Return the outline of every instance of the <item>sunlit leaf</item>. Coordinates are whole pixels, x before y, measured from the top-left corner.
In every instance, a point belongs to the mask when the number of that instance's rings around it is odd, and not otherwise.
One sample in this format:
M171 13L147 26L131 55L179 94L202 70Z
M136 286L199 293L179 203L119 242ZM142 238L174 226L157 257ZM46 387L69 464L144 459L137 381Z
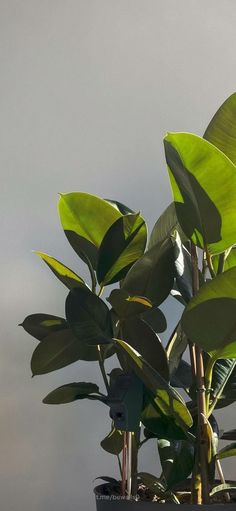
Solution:
M228 97L224 103L219 108L209 124L204 134L204 138L213 144L217 147L224 153L236 164L236 93L234 93Z
M91 262L93 267L96 268L99 248L106 232L113 223L122 216L118 210L106 201L94 195L82 192L71 192L73 193L61 194L58 205L59 213L62 225L69 242L80 257L83 259L83 254L85 254Z
M114 310L120 319L124 319L128 317L140 314L148 309L152 308L152 304L150 300L145 297L137 296L130 296L126 290L122 289L112 289L110 296L106 299L112 306Z
M124 277L134 262L142 256L146 245L147 233L146 225L142 217L137 213L122 216L113 223L106 233L101 243L99 250L97 269L97 274L98 282L102 285L107 285L118 281L124 278Z
M182 230L179 223L176 215L175 204L173 201L165 210L159 218L155 224L151 233L148 245L149 249L158 243L162 243L166 239L170 237L172 233L176 230L179 232L181 240L184 241L187 239Z
M236 442L232 443L223 448L218 452L217 457L218 459L222 459L234 456L236 455Z
M63 284L70 289L74 288L72 287L77 287L78 285L85 284L84 280L71 270L63 264L54 258L44 253L36 251L35 253L47 264L52 271Z
M235 207L236 197L236 167L220 150L205 140L195 135L188 133L168 133L164 140L166 156L175 203L177 217L180 224L187 237L202 249L206 244L212 254L222 252L236 242L236 211Z

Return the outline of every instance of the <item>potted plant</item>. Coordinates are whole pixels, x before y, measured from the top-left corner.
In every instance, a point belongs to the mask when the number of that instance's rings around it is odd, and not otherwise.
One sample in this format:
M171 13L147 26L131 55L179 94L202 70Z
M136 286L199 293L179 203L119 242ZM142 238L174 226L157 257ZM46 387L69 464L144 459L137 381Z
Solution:
M31 314L21 324L27 332L40 341L32 355L31 366L33 375L48 373L80 360L99 363L104 389L100 390L96 383L76 382L63 385L49 393L42 401L47 404L60 404L82 399L97 400L106 406L111 418L111 431L101 442L101 448L117 457L120 474L116 479L108 478L95 489L97 510L116 509L128 510L135 504L142 510L164 502L167 509L174 509L175 504L183 504L187 511L202 503L207 510L213 503L216 510L235 501L236 483L225 482L221 460L236 454L236 430L225 432L221 438L230 442L221 450L218 446L220 434L214 411L236 401L236 145L236 93L224 102L211 121L202 138L189 133L168 133L164 139L165 153L174 200L157 221L152 231L146 249L147 229L142 216L121 203L80 192L61 194L59 201L59 215L67 239L82 261L88 266L91 282L87 283L78 275L56 259L41 252L37 253L53 272L69 289L65 307L65 319L47 314ZM166 328L166 319L159 307L169 295L183 304L183 312L166 346L162 344L159 336ZM144 443L155 439L162 468L162 474L139 473L138 460ZM112 356L116 357L113 370L107 375L106 360ZM116 283L108 297L105 286ZM189 363L183 356L189 352Z

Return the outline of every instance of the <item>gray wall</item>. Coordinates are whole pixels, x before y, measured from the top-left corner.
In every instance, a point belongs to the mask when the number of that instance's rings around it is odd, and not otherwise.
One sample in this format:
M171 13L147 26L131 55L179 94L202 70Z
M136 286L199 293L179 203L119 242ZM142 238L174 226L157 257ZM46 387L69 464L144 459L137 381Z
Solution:
M35 343L18 325L27 314L40 311L63 315L66 291L30 250L39 249L56 256L85 276L84 270L67 243L59 224L56 207L58 192L81 190L123 201L135 209L140 209L151 227L171 197L163 156L162 139L166 131L192 131L200 135L218 106L236 88L235 37L236 6L234 0L62 0L0 0L0 81L1 237L1 267L0 448L0 497L2 511L70 511L95 509L91 490L95 476L116 473L116 462L99 449L99 442L110 428L106 408L90 402L54 407L43 405L40 400L52 389L61 384L75 380L100 381L96 365L77 364L61 371L31 380L29 361ZM158 464L154 444L143 451L142 470L158 471ZM235 427L232 408L223 411L223 427ZM233 477L233 463L227 463L226 475ZM174 315L172 301L166 308Z

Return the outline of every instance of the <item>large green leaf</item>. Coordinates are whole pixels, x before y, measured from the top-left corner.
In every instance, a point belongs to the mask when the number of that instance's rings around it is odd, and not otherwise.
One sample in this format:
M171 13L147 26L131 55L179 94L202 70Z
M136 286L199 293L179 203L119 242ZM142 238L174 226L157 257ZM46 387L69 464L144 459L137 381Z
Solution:
M206 244L211 253L219 253L236 243L236 211L235 207L236 197L236 167L220 150L205 140L195 135L188 133L168 133L164 140L165 149L175 203L177 217L180 224L187 237L202 249Z
M118 201L117 201L110 199L103 199L117 209L122 215L126 215L130 213L135 213L134 210L130 209L129 207Z
M89 345L105 344L110 343L113 336L110 312L108 308L104 302L87 288L85 287L78 288L75 288L71 290L66 300L66 318L71 328L78 340Z
M235 267L219 275L211 281L203 285L197 294L189 303L182 316L182 325L187 337L211 354L215 358L236 358L236 269Z
M156 403L164 414L175 418L177 424L184 429L192 426L192 417L182 397L162 378L160 374L156 371L145 361L141 355L125 342L121 340L116 340L117 346L126 357L131 368L135 371L137 375L144 384L151 392Z
M167 324L166 319L163 313L160 309L156 307L153 307L148 309L141 314L141 318L157 333L160 333L165 331L167 327Z
M178 231L182 240L186 240L186 237L183 232L181 228L176 215L175 204L173 201L165 210L156 222L152 230L149 241L148 246L149 249L155 245L164 241L165 239L170 237L172 233L176 230Z
M102 440L100 444L103 449L107 452L114 455L118 455L122 450L123 446L123 440L124 436L122 432L114 427L113 427L108 435Z
M227 458L229 457L236 456L236 442L232 443L223 448L218 452L217 457L219 459Z
M158 336L152 329L148 324L138 317L133 317L124 321L122 327L122 333L125 341L137 351L166 381L169 381L169 373L168 362L166 352Z
M36 313L26 317L22 324L18 325L23 327L25 331L40 341L49 335L53 332L58 332L56 331L67 329L68 325L65 319L57 316L46 314L40 313Z
M106 232L115 221L123 215L113 206L106 201L96 196L81 192L71 192L73 193L61 194L60 197L58 207L61 223L69 242L81 258L87 262L84 253L90 261L93 267L96 268L99 248Z
M236 247L232 247L232 248L227 255L227 252L226 255L224 262L224 271L226 271L236 266ZM213 266L216 273L217 273L219 265L220 255L215 255L212 259Z
M150 396L146 391L145 396L145 403L142 414L141 420L146 429L144 431L145 437L149 438L153 437L162 438L164 437L170 439L185 439L186 436L182 429L177 425L173 417L164 415L159 408L151 395Z
M85 284L84 280L71 270L63 264L54 258L44 253L36 251L35 253L47 264L52 271L63 284L70 289L74 288L72 287L77 287L78 285Z
M151 300L156 305L161 304L167 297L173 285L174 279L174 268L173 247L170 239L166 239L164 242L156 244L149 250L132 266L122 283L122 288L126 290L131 295L137 295L144 296Z
M102 396L99 393L99 388L96 384L84 382L72 382L74 383L67 384L59 387L51 392L43 399L43 403L48 404L60 404L69 403L80 399L89 398L101 400Z
M107 285L118 281L125 277L126 274L134 262L142 256L146 246L147 232L146 225L142 217L138 213L132 214L124 215L113 223L106 233L100 246L99 251L97 269L97 278L100 285Z
M185 480L191 473L193 468L194 462L194 445L186 440L167 440L166 438L158 440L158 448L159 454L164 476L167 483L167 488L172 488L176 484L180 482Z
M213 144L217 147L224 153L236 164L236 92L226 99L226 100L219 108L209 124L204 134L204 138Z
M79 360L91 361L95 361L99 359L99 356L97 346L90 346L83 342L77 339L71 329L67 328L50 334L41 341L33 352L31 363L32 374L35 375L43 374L57 370ZM109 350L102 350L102 354L105 358L110 356L115 352L112 344Z

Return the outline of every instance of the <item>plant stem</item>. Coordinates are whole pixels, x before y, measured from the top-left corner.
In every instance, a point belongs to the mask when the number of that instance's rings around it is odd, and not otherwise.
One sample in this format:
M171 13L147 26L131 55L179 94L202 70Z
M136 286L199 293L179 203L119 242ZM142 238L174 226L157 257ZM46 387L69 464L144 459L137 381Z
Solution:
M123 441L122 460L122 496L125 496L126 490L126 462L127 444L127 434L125 430L123 433Z
M216 459L216 467L222 484L225 484L225 480L222 468L219 459ZM224 493L226 502L230 502L231 501L230 494L227 492Z
M101 286L98 293L98 297L100 297L102 295L104 288L104 286Z
M205 251L206 257L208 268L210 272L212 278L215 278L216 275L212 264L211 256L208 249L207 245L204 247Z
M208 435L206 413L206 399L205 388L204 369L202 349L195 345L196 367L197 402L198 414L198 425L197 448L198 455L197 456L197 463L199 463L199 470L196 470L195 477L196 482L199 472L201 485L196 485L198 488L197 503L201 504L205 504L209 502L209 486L207 466L208 439ZM198 259L195 245L191 243L192 278L193 297L199 291L199 280Z
M109 392L109 384L105 370L104 364L104 360L103 360L101 352L101 348L99 344L97 347L98 348L99 362L100 369L102 374L103 378L107 393Z
M226 257L226 253L224 252L220 254L219 257L218 267L217 274L221 274L224 270L224 266Z

